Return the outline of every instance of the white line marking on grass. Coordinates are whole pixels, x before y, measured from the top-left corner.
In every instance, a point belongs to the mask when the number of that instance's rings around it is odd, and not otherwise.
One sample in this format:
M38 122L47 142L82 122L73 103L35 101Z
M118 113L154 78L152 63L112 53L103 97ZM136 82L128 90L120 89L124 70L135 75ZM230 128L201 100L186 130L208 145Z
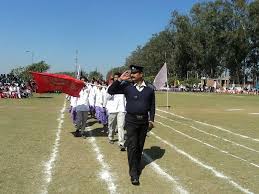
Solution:
M189 126L192 128L208 135L215 137L219 139L223 139L222 140L233 144L237 146L241 147L250 151L252 151L258 153L259 153L259 151L249 147L245 146L241 144L239 144L233 141L229 140L225 138L222 138L216 135L208 133L197 128L193 126Z
M259 115L259 113L248 113L251 115Z
M106 182L108 189L110 194L116 194L118 193L116 184L115 183L114 179L110 171L110 168L108 164L104 161L104 157L99 148L96 142L96 141L95 137L92 136L92 132L90 131L87 132L91 135L89 136L91 137L87 138L88 140L91 144L96 155L96 158L99 163L100 164L102 168L100 173L99 174L99 178ZM92 130L90 129L92 128L88 127L86 128Z
M57 157L60 139L60 136L62 125L64 121L64 113L66 109L66 101L65 99L63 107L60 111L61 114L57 120L59 121L57 130L56 135L56 137L54 145L51 153L50 158L44 165L44 169L45 179L44 178L45 183L44 183L42 192L43 194L47 194L48 192L48 187L52 179L52 172L54 167L54 163L55 163Z
M229 140L225 138L222 138L218 136L207 132L199 129L191 125L186 124L172 119L156 114L156 116L158 116L165 119L178 123L182 124L183 125L187 126L199 131L199 132L215 137L225 141L233 144L237 146L241 147L250 151L256 152L259 153L259 151L254 149L241 144L239 144L233 141Z
M248 164L253 166L259 168L259 165L254 163L252 163L247 160L235 155L230 153L227 151L221 149L210 144L204 142L200 140L190 136L177 130L172 127L162 123L158 121L155 122L158 123L166 127L171 129L180 134L188 138L198 142L211 148L223 153L227 155L236 158L234 159L238 159L244 162L248 163ZM158 114L157 116L159 116Z
M245 109L227 109L224 111L230 111L228 112L236 111L240 111Z
M178 193L184 194L188 194L189 192L184 189L173 177L168 174L157 164L151 159L153 158L150 158L147 154L143 153L145 160L147 160L150 164L150 166L156 173L170 181L175 187L175 191Z
M229 177L220 172L219 172L213 167L203 163L182 150L178 148L174 145L170 143L158 136L153 132L151 130L150 134L151 134L155 137L162 142L166 144L175 150L175 151L191 160L191 161L195 163L199 166L206 169L207 170L213 173L214 175L215 176L226 181L237 189L245 193L249 194L253 194L253 192L249 191L249 189L244 188L234 181Z
M159 109L155 109L161 112L163 112L174 116L180 118L191 121L207 126L213 127L225 132L227 132L233 135L234 135L247 139L254 141L259 142L259 139L250 137L248 136L233 132L229 130L225 129L221 127L206 123L195 120L181 116L170 112L164 111Z

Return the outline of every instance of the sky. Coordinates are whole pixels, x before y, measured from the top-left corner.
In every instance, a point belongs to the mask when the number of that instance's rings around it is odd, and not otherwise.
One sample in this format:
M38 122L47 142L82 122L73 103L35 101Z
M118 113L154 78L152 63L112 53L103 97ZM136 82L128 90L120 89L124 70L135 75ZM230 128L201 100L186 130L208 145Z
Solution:
M154 34L164 30L170 19L172 11L176 10L182 13L188 13L194 3L200 2L200 0L103 0L0 0L0 73L9 73L11 69L21 66L25 66L34 62L44 61L51 66L50 72L75 71L75 66L76 50L78 50L78 64L87 72L97 70L105 75L110 68L123 65L125 60L138 45L144 45Z

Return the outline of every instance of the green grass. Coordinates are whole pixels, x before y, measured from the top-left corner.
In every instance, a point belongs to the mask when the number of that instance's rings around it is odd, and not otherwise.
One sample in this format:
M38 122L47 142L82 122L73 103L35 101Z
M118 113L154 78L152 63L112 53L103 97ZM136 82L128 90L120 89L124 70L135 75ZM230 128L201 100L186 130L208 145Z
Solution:
M203 163L212 167L243 187L255 193L259 193L259 177L258 173L259 169L249 163L259 164L259 153L249 150L226 141L228 140L259 151L259 142L231 134L210 126L199 124L195 120L218 126L235 133L259 139L259 115L252 115L248 113L259 112L259 96L225 95L217 94L179 93L169 93L170 110L165 109L166 97L165 93L157 93L157 108L188 118L189 120L158 111L156 112L163 117L156 116L156 122L153 132L166 141ZM55 141L58 124L57 119L60 115L60 110L63 106L64 100L64 95L37 95L32 98L19 100L13 99L0 99L0 139L1 143L0 152L0 193L40 193L45 183L44 176L44 164L49 158ZM101 166L97 159L92 146L88 139L76 138L70 133L74 131L70 116L66 113L62 129L59 150L53 170L52 180L48 188L48 193L108 193L106 183L100 177ZM243 193L227 181L216 176L210 171L202 167L166 144L160 141L153 135L149 134L145 146L145 151L163 170L176 179L181 186L191 193ZM118 192L123 193L175 193L174 185L156 173L152 168L151 164L147 164L142 173L140 187L131 186L129 179L126 152L120 152L116 144L108 144L106 133L101 132L99 123L95 123L91 126L93 135L106 163L110 165L110 171L114 177ZM226 109L243 109L236 111L230 111ZM237 156L247 161L241 160L231 156ZM48 96L52 98L38 98Z
M43 167L43 162L48 160L51 151L51 147L55 139L55 133L57 126L57 118L61 107L63 103L63 96L43 95L36 95L35 97L28 99L4 99L0 100L0 118L1 116L0 125L0 140L1 144L0 153L1 158L0 163L0 193L36 193L41 186L43 175L42 171ZM51 98L42 98L46 96Z
M241 131L248 135L257 135L258 138L259 135L255 129L258 128L258 115L250 115L247 113L259 113L259 96L232 95L216 94L200 93L171 93L169 99L169 103L171 106L171 111L183 116L189 117L200 121L207 122L214 125L226 126L234 130ZM157 96L158 101L156 106L166 105L166 98L165 93L158 93ZM239 111L225 111L228 109L244 109Z
M259 153L253 152L228 142L221 140L224 138L259 151L259 142L252 141L217 129L213 127L199 124L193 121L195 120L218 126L239 134L259 139L259 115L251 115L247 113L259 112L259 96L224 95L216 94L174 93L169 96L171 108L169 111L193 120L187 120L157 111L158 114L171 119L171 121L157 116L157 120L170 126L177 130L220 149L234 155L255 163L259 165ZM162 138L170 142L207 164L209 164L219 171L232 178L238 183L251 189L251 191L259 191L259 186L255 183L259 181L258 168L252 166L247 163L225 154L184 136L170 129L157 124L155 129ZM196 176L192 179L192 183L190 187L195 192L204 192L204 185L208 185L215 184L212 189L216 188L215 193L228 193L237 192L231 187L220 186L221 181L212 179L209 175ZM161 99L166 99L165 93L161 93L157 95L158 101L158 106L164 104ZM190 127L193 126L208 133L216 135L221 139L202 133ZM191 178L197 168L193 167L189 172L193 172L186 177ZM227 109L243 109L238 111L227 111ZM158 108L163 110L168 111L166 108ZM179 175L181 178L185 175ZM186 164L185 168L190 165ZM181 160L182 164L185 160ZM203 183L199 186L199 182Z

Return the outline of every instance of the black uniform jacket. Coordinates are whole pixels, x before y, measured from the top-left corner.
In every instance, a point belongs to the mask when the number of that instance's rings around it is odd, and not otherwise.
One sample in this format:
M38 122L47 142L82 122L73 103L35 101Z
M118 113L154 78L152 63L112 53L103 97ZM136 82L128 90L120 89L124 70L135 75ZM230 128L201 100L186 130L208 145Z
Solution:
M150 121L154 121L155 113L155 93L153 88L152 85L148 84L147 85L141 92L137 90L135 86L131 83L126 81L119 82L121 81L115 81L108 89L108 93L112 95L117 94L124 94L126 98L127 102L126 106L126 110L128 114L139 115L149 115L149 119Z

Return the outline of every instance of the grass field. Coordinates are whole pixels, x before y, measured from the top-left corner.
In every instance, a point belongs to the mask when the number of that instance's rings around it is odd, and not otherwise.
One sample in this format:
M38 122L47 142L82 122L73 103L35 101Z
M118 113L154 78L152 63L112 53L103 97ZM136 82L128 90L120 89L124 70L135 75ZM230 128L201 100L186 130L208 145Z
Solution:
M140 178L140 186L132 186L129 179L126 152L120 152L117 144L112 145L108 143L106 133L102 131L102 127L93 119L89 120L87 138L74 137L72 133L74 129L67 111L68 105L63 95L52 94L36 95L32 98L19 100L13 99L6 99L0 100L0 190L0 194L25 193L74 193L78 194L89 193L145 193L149 194L190 193L259 193L259 96L226 95L220 94L176 93L169 94L170 109L165 108L166 102L166 93L157 93L157 106L155 128L149 133L145 144L143 162L144 169Z

